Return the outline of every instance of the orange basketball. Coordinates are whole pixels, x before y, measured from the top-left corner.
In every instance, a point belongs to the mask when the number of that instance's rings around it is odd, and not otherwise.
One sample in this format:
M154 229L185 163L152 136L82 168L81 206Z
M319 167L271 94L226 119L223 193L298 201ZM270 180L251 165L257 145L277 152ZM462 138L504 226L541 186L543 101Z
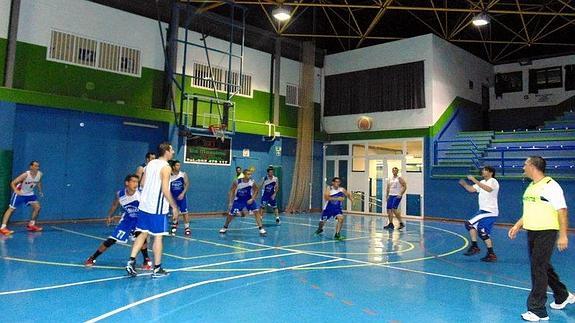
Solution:
M360 117L357 121L357 125L360 130L370 130L372 126L372 119L368 117L362 116L364 117Z

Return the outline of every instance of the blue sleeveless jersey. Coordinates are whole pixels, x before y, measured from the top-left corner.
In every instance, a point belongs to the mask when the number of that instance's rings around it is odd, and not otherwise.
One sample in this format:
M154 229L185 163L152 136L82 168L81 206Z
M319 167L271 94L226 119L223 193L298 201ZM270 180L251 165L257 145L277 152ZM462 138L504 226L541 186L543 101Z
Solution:
M173 197L177 197L179 195L184 191L185 185L184 177L184 173L180 171L179 174L170 176L170 190L172 194Z
M253 186L255 182L251 179L247 182L244 182L243 179L239 179L238 181L237 179L237 184L234 201L246 201L252 198L252 192Z
M118 199L119 197L119 202L122 208L123 215L126 215L135 219L139 210L140 191L138 190L131 196L127 194L126 189L122 189L117 192Z
M271 179L267 176L265 177L264 178L264 183L263 181L264 190L262 198L267 198L272 196L275 192L275 187L276 189L278 179L274 175Z
M343 201L333 201L329 200L324 202L323 210L333 210L333 211L337 210L341 210L343 207ZM343 191L343 188L334 189L334 188L330 186L330 196L331 198L340 197L345 197L345 195Z

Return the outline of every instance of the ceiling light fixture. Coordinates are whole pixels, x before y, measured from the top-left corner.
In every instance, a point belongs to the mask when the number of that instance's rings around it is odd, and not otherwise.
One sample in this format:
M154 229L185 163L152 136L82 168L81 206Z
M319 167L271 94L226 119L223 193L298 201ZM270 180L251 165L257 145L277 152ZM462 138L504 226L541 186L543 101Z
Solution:
M275 19L281 22L289 20L291 18L291 14L289 10L285 8L280 6L272 10L272 14Z
M488 15L484 12L481 12L481 13L475 16L472 20L473 25L478 26L484 26L490 23L490 19Z

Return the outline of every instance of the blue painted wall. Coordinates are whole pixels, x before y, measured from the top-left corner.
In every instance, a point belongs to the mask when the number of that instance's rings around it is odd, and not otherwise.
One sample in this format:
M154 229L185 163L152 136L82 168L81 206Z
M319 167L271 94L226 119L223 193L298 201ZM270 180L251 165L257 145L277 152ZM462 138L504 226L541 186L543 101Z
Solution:
M45 196L41 201L43 208L40 219L55 220L104 217L113 197L113 192L122 187L122 179L129 173L135 172L137 165L142 162L147 151L154 150L158 143L167 138L167 124L144 122L142 123L158 125L157 129L137 127L123 125L123 121L138 121L136 120L83 112L42 108L32 106L18 105L15 114L13 144L14 155L13 172L14 177L26 170L30 160L39 160L44 174L43 180ZM23 208L14 213L13 220L23 220L29 218L29 211Z
M0 139L0 149L13 150L14 155L12 175L16 176L27 170L30 160L39 160L44 174L43 180L45 197L41 200L43 207L39 220L60 220L105 217L115 191L121 187L124 176L135 171L137 166L142 163L146 152L155 151L158 144L170 138L177 152L177 158L183 161L183 141L172 126L167 124L105 115L0 102L0 126L3 130ZM296 140L291 138L280 138L272 142L264 142L259 135L237 134L232 138L232 166L215 166L192 164L183 164L183 169L191 177L192 193L187 196L191 212L211 212L222 211L227 208L227 194L237 166L245 167L256 166L255 176L258 180L264 177L267 165L281 165L283 173L281 191L284 205L288 201L295 160ZM317 208L321 206L323 148L317 141L314 145L314 186L312 207ZM29 219L29 209L23 208L16 211L12 219L16 221ZM123 125L124 120L154 125L157 129ZM250 158L241 157L243 149L250 149Z
M296 140L291 138L279 138L272 142L262 142L262 136L237 133L232 138L232 162L230 166L223 166L192 164L182 164L182 170L188 173L192 192L188 196L188 204L190 212L207 212L224 211L227 207L227 194L235 175L235 166L245 168L253 166L257 169L253 177L259 181L266 175L266 168L270 165L282 165L282 180L280 184L280 192L283 204L279 207L282 211L289 198L291 183L294 169ZM321 183L322 171L322 143L315 143L314 168L314 183ZM178 136L173 129L172 142L177 152L177 160L184 161L184 139ZM319 208L321 204L321 189L317 193L315 189L312 207ZM250 157L243 157L243 149L249 149ZM281 152L277 155L277 150Z

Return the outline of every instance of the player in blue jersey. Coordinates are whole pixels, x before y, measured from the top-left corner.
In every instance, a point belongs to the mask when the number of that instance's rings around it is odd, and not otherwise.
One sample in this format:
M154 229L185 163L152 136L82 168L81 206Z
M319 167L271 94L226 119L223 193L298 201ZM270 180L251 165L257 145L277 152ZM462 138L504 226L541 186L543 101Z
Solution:
M345 201L346 197L351 201L353 201L353 197L345 188L341 187L341 178L335 177L332 181L331 186L328 186L324 192L324 202L322 214L318 229L315 232L315 234L321 234L326 221L334 217L337 221L334 239L339 240L343 240L346 238L340 234L344 222L343 209L343 201Z
M266 206L273 208L276 219L276 223L278 224L280 223L279 212L277 203L276 198L277 193L279 190L279 183L278 179L274 174L274 168L270 166L267 170L267 176L263 178L262 182L261 187L263 187L263 193L261 201L261 208L262 218L265 211Z
M258 228L261 235L265 235L266 231L263 227L260 209L256 199L259 192L259 188L255 182L251 177L252 173L248 168L243 171L244 176L240 179L234 180L228 195L229 212L223 227L219 232L222 234L226 233L229 225L235 215L240 215L246 212L252 211L255 217Z
M134 174L126 176L124 183L124 189L120 190L116 193L111 207L108 213L107 220L108 225L112 222L113 216L119 206L122 210L122 215L118 224L109 238L101 244L94 254L85 261L85 266L90 267L94 265L97 258L109 248L117 242L122 243L127 243L129 238L134 232L136 226L140 195L138 190L139 178ZM146 243L141 247L141 252L144 259L142 270L152 270L151 261L148 255L147 245Z
M183 215L184 221L184 232L186 236L191 236L190 221L190 217L188 212L187 205L186 193L189 188L189 179L186 173L180 170L181 168L181 164L179 160L175 160L170 162L170 164L172 171L170 178L170 190L173 197L179 209L180 214ZM170 235L175 235L177 230L178 218L172 218L172 225L170 231Z

